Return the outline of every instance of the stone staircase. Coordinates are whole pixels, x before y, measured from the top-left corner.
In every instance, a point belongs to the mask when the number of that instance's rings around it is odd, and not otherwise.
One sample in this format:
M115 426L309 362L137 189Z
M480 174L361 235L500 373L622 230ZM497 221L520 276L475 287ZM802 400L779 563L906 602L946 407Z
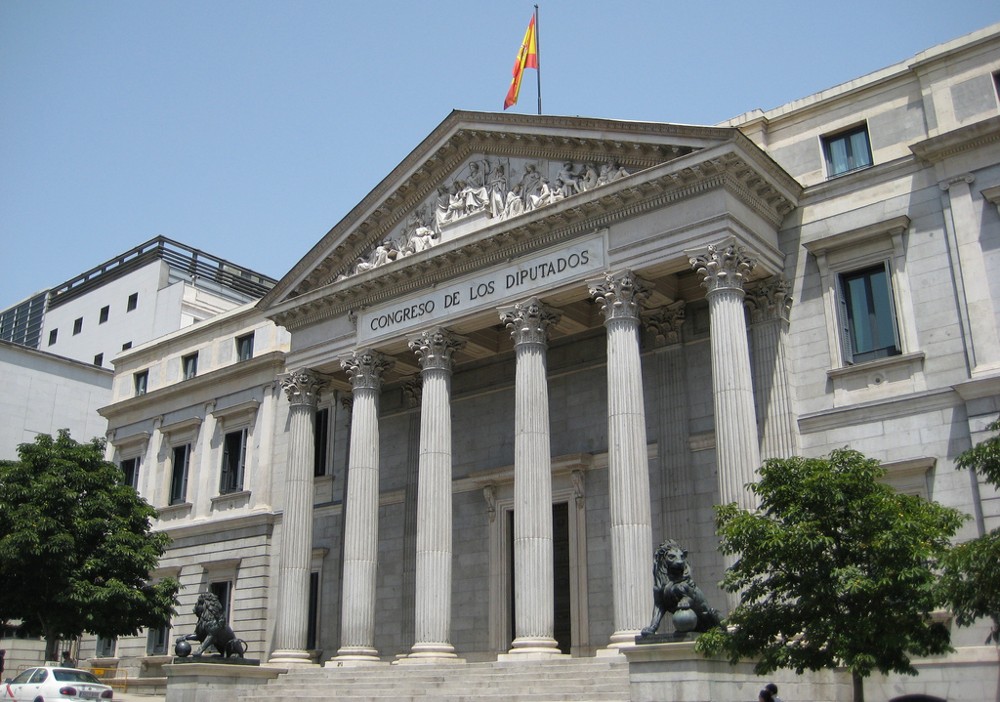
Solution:
M336 700L340 702L407 702L421 700L446 702L630 702L628 664L623 657L511 662L474 663L454 665L386 665L292 670L256 690L239 695L240 702L291 702L301 700Z

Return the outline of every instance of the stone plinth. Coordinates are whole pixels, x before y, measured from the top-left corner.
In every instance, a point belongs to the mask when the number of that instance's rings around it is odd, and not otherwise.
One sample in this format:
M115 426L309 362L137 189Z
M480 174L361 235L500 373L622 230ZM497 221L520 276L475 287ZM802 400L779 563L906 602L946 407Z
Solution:
M218 700L236 700L240 694L264 684L282 674L287 672L287 668L269 666L216 664L196 661L180 664L170 664L162 667L167 677L167 687L166 702L218 702Z

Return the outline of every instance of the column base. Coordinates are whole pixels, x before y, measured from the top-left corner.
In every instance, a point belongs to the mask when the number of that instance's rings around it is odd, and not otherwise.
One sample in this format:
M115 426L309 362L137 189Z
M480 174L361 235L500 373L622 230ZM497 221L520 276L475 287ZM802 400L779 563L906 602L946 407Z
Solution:
M513 641L511 649L505 654L498 654L498 660L513 660L542 659L562 657L569 658L569 654L562 653L554 639L546 637L519 637Z
M343 647L338 650L337 655L332 658L325 663L323 667L338 667L360 665L378 664L383 662L375 648L359 646L357 647Z
M400 655L392 664L420 664L449 663L464 663L465 661L457 656L452 645L445 643L423 643L412 646L410 654Z
M312 658L309 652L304 650L286 650L275 650L267 661L268 665L273 665L293 667L301 667L314 666L318 665Z
M609 656L613 656L621 654L621 648L634 646L636 637L641 633L641 630L627 630L625 631L618 631L612 634L606 648L596 650L596 656L600 657Z

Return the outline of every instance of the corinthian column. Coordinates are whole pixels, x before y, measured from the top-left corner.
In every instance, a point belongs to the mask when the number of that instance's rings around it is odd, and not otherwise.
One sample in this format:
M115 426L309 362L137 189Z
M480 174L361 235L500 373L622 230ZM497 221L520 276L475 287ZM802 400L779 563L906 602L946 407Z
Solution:
M704 279L710 311L711 356L718 479L721 504L735 502L745 509L753 508L753 500L745 485L753 481L760 463L745 314L743 304L745 279L756 263L733 238L716 245L711 245L703 252L691 255L690 264Z
M450 639L452 568L452 441L450 395L452 354L463 345L462 341L445 330L439 328L425 332L409 341L409 346L418 356L421 366L422 385L417 513L415 605L415 641L409 658L428 659L457 659Z
M285 666L311 664L311 658L306 649L308 621L308 603L312 532L314 442L314 417L321 389L326 383L310 369L301 369L285 376L280 380L289 402L289 437L285 483L285 500L282 524L282 540L279 566L276 611L275 648L268 663Z
M772 277L748 288L745 303L750 313L750 332L753 366L753 385L760 413L761 434L760 451L762 459L789 457L798 454L797 434L785 355L785 342L791 304L788 282L778 277Z
M609 646L613 649L632 643L646 623L653 584L649 565L652 553L650 491L643 391L638 332L641 306L651 293L649 286L628 270L610 274L588 282L591 295L600 306L605 318L607 347L609 479L614 627Z
M378 662L380 657L374 646L376 586L378 542L379 460L378 400L384 372L392 365L392 361L376 351L359 351L341 363L352 382L353 400L349 461L349 478L345 503L345 519L341 645L334 660L339 664L354 662Z
M511 330L516 357L515 402L514 550L515 636L510 653L543 657L560 654L554 635L554 586L551 467L546 360L548 327L558 321L559 315L545 306L535 297L500 311L501 321Z

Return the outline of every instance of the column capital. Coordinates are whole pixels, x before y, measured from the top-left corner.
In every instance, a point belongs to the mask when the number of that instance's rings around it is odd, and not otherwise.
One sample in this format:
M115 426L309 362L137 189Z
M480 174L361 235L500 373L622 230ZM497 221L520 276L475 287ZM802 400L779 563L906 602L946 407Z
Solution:
M772 276L766 279L748 286L744 303L749 311L752 324L779 320L788 324L792 300L789 282L779 276Z
M590 280L587 284L591 295L601 307L606 323L619 319L627 319L638 320L641 308L652 292L652 284L638 277L629 269L607 273L601 278Z
M952 186L961 183L966 185L970 185L975 181L975 176L971 173L967 173L963 174L957 175L946 180L939 182L939 188L943 191L949 191Z
M353 390L367 389L380 390L384 373L393 366L394 361L382 353L372 350L362 350L356 352L351 356L341 361L341 365L351 379Z
M742 291L748 275L756 265L757 260L749 255L745 247L737 243L733 236L722 242L710 245L702 252L689 252L689 263L698 273L704 277L703 284L709 294L722 290L735 290Z
M418 408L421 406L422 390L423 384L421 375L415 375L406 380L402 385L403 398L408 408Z
M321 390L327 385L327 380L311 369L302 368L282 376L280 380L289 402L293 406L304 406L315 408L318 402Z
M681 341L680 331L685 318L685 303L682 299L671 304L660 307L642 318L647 330L653 333L655 338L654 344L658 348L675 345Z
M549 327L557 323L561 317L560 313L555 310L544 305L536 296L527 300L499 310L501 322L510 329L515 346L534 344L546 346Z
M437 327L423 332L408 339L408 346L418 357L422 370L437 370L450 371L452 367L452 360L454 352L462 348L465 344L465 340L442 327Z

